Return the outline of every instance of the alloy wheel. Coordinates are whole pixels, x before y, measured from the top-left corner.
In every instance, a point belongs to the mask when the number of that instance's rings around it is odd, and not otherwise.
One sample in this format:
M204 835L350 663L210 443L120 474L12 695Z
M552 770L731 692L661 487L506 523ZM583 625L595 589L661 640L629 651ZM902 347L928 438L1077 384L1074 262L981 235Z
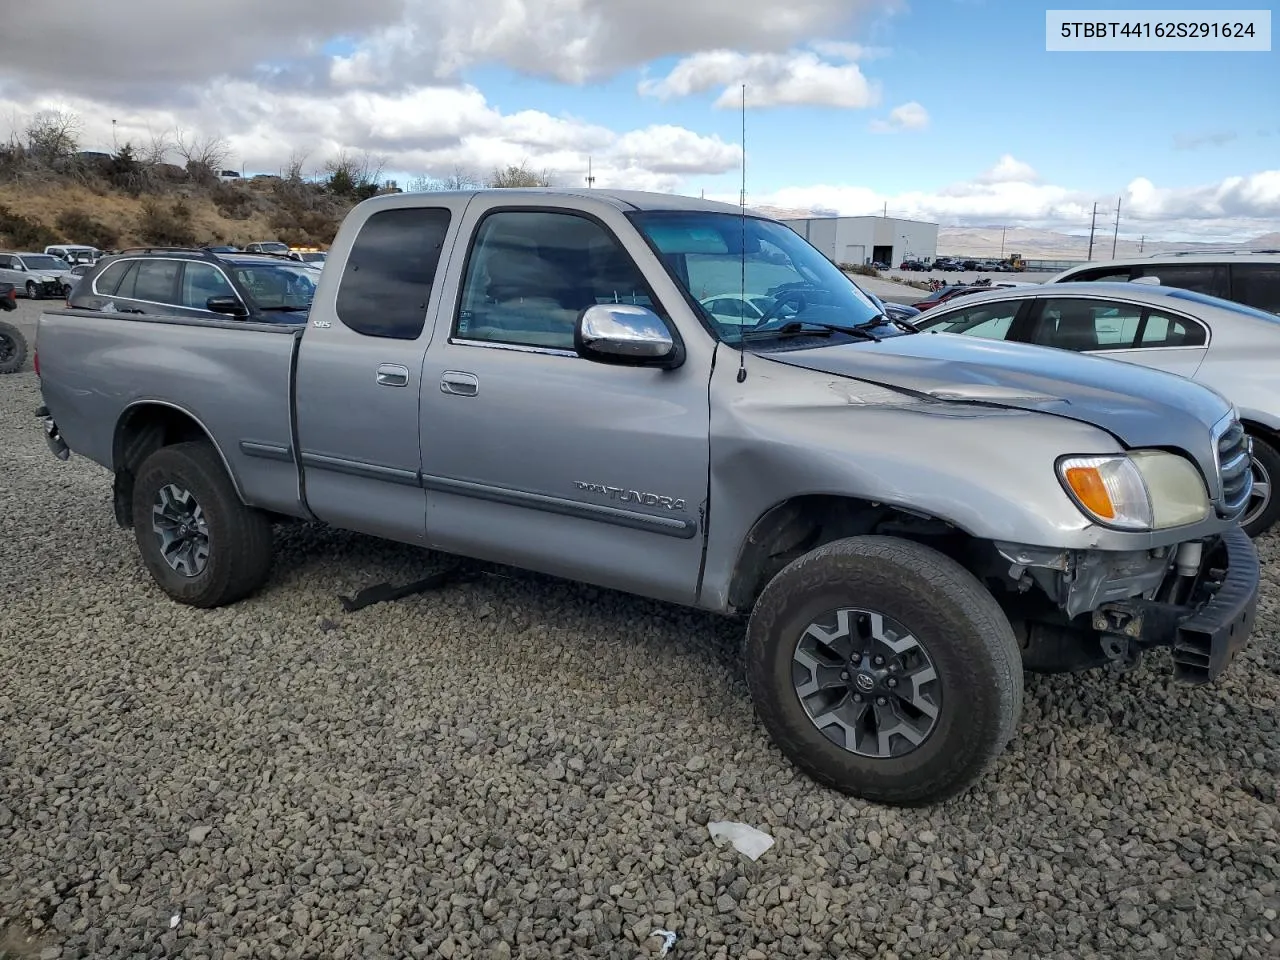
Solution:
M934 730L941 710L941 687L936 670L924 646L903 624L876 611L843 607L810 624L797 640L792 662L792 683L803 709L816 728L835 745L860 756L883 759L902 757L923 744Z
M172 483L160 488L154 501L152 513L152 528L160 542L161 554L168 565L176 572L188 578L199 576L207 566L209 557L209 529L203 510L189 490Z
M1240 521L1240 526L1247 526L1259 517L1268 508L1270 501L1271 476L1265 465L1256 457L1251 459L1251 468L1253 484L1248 505L1244 514Z

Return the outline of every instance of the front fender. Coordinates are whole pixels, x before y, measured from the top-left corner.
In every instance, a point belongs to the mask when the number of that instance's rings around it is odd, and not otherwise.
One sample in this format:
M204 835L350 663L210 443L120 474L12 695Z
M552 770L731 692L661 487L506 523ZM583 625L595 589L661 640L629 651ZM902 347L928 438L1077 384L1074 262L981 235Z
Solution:
M1051 548L1138 550L1220 532L1224 524L1215 520L1156 534L1113 532L1089 522L1064 491L1056 476L1055 461L1064 454L1103 454L1124 452L1120 442L1095 426L1053 415L974 404L918 400L896 391L748 357L746 381L739 384L728 364L720 364L712 379L708 545L701 596L702 606L726 609L734 571L744 542L757 520L783 501L807 495L836 496L884 504L943 520L976 538Z

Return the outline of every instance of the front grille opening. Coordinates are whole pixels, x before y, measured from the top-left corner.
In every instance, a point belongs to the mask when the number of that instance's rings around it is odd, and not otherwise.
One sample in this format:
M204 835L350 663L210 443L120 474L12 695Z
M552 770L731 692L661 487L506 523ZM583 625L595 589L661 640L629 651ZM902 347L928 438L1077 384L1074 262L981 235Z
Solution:
M1218 471L1222 489L1221 505L1223 512L1229 515L1238 515L1245 507L1253 490L1248 437L1239 421L1233 421L1217 440Z

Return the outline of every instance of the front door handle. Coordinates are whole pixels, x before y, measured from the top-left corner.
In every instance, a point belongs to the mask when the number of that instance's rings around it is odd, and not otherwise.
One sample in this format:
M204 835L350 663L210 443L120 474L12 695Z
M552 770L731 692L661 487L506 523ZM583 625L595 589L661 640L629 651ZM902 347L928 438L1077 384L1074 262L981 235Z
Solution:
M478 392L478 378L473 374L457 371L444 371L439 385L442 392L460 396L476 396Z
M406 367L396 364L382 364L377 367L376 376L377 383L382 386L403 387L408 384L408 371Z

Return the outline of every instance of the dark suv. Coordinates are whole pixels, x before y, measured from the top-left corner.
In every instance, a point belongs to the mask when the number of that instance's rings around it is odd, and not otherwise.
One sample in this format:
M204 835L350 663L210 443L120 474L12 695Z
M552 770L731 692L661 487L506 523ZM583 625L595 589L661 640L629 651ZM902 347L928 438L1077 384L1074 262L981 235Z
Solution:
M300 322L309 310L320 274L318 270L274 254L214 253L196 248L133 248L99 261L74 289L66 301L69 308L111 312L158 313L207 318L233 318L263 322Z

